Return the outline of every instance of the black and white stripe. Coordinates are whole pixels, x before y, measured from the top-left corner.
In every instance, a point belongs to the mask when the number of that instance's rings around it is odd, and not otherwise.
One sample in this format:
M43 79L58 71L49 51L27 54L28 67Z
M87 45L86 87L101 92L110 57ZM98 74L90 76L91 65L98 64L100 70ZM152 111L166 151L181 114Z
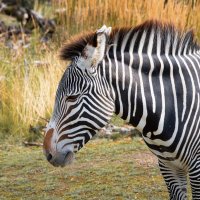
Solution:
M197 175L190 178L193 192L193 198L200 199L200 172L199 174L200 166L199 162L200 156L199 152L200 146L200 135L199 131L200 125L199 95L200 53L199 47L193 41L191 32L182 35L168 27L153 24L150 26L136 31L130 30L127 34L129 38L126 37L120 42L123 52L117 51L118 47L118 43L114 42L115 47L108 51L109 59L113 63L112 68L112 73L116 75L116 82L111 86L115 92L116 100L116 113L124 119L130 122L142 132L145 141L153 153L159 158L161 171L166 181L170 194L171 199L186 199L186 173ZM119 38L117 35L115 40L117 42ZM127 83L124 88L125 79ZM194 163L194 157L196 160L194 168ZM121 76L122 71L125 73Z
M166 182L170 195L170 199L186 199L186 175L189 174L190 182L192 187L193 199L200 199L200 110L199 108L200 98L199 94L200 90L200 49L193 38L193 34L189 32L182 34L174 29L173 25L164 25L157 22L147 22L135 28L125 28L113 30L107 44L107 50L104 58L97 68L94 75L76 65L81 54L78 54L67 69L59 85L57 93L54 114L52 118L56 123L56 131L59 136L58 143L64 148L69 142L77 145L76 151L82 147L95 133L107 123L111 116L113 111L122 118L130 123L141 131L145 142L153 153L158 157L161 172Z
M96 132L98 130L105 126L108 121L111 117L113 112L113 105L111 101L110 92L108 88L108 84L105 79L102 79L98 76L93 77L86 72L84 74L80 68L74 67L74 63L68 67L63 76L61 80L57 91L56 98L56 102L54 110L54 113L52 117L52 121L56 121L56 125L55 129L59 136L58 143L64 148L67 144L71 143L76 144L76 152L88 142Z

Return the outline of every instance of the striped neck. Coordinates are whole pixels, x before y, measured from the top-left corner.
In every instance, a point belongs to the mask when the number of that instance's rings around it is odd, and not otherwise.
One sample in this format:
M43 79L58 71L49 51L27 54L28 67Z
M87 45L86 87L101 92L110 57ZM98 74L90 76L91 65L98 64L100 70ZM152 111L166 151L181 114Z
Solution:
M103 70L112 89L115 100L115 113L125 120L131 123L141 131L146 132L150 131L144 129L146 125L146 119L149 114L155 119L162 120L162 110L166 110L163 104L156 104L156 95L164 102L163 96L164 94L162 91L164 87L163 83L161 79L164 74L164 66L163 59L165 60L170 58L172 63L175 63L175 71L180 70L176 60L180 57L186 57L190 55L199 57L199 46L194 42L192 33L190 32L182 35L178 32L174 30L172 26L164 26L160 28L160 25L155 25L147 26L141 30L138 28L126 30L119 30L110 46L109 46L106 57L103 62ZM173 71L173 67L169 67L171 61L167 61L167 69L165 65L166 72ZM160 89L159 95L155 94L155 89L156 85L153 84L157 82ZM148 89L147 93L151 93L151 97L146 99L144 91ZM184 118L184 113L183 113L180 118ZM167 75L170 82L170 74ZM157 78L153 77L157 73ZM154 123L159 124L159 120ZM143 80L148 80L148 83L147 83ZM179 66L184 68L186 66ZM176 74L174 74L175 78Z

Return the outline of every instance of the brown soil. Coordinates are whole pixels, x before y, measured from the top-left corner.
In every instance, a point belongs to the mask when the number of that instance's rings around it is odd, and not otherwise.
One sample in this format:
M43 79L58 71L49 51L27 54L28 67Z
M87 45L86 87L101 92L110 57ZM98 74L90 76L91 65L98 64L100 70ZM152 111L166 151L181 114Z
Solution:
M154 155L150 152L139 152L136 154L132 155L132 157L138 166L138 167L141 166L146 168L151 167L157 166L158 164L156 156Z

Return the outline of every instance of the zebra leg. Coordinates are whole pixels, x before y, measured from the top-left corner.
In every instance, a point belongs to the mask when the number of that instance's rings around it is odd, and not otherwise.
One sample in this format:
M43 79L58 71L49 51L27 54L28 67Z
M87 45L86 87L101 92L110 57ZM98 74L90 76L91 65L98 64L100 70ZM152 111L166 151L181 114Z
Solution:
M189 170L189 174L190 182L192 190L192 194L193 200L199 200L200 198L200 154L199 157L195 159L193 159L191 165L189 166L191 166Z
M159 164L160 170L163 176L167 186L170 197L170 200L183 200L187 199L187 178L186 174L183 170L179 169L176 169L171 167L166 163L163 162L159 160Z

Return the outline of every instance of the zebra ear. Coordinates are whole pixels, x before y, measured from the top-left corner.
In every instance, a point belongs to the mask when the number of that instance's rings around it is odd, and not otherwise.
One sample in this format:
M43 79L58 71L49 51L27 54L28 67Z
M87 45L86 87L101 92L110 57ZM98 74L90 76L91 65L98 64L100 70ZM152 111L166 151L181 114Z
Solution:
M111 31L111 27L107 27L104 25L98 30L97 30L92 41L87 44L83 50L81 55L78 60L77 65L79 67L82 69L86 69L87 70L91 73L94 73L96 70L98 65L103 59L105 55L108 39L110 35Z

